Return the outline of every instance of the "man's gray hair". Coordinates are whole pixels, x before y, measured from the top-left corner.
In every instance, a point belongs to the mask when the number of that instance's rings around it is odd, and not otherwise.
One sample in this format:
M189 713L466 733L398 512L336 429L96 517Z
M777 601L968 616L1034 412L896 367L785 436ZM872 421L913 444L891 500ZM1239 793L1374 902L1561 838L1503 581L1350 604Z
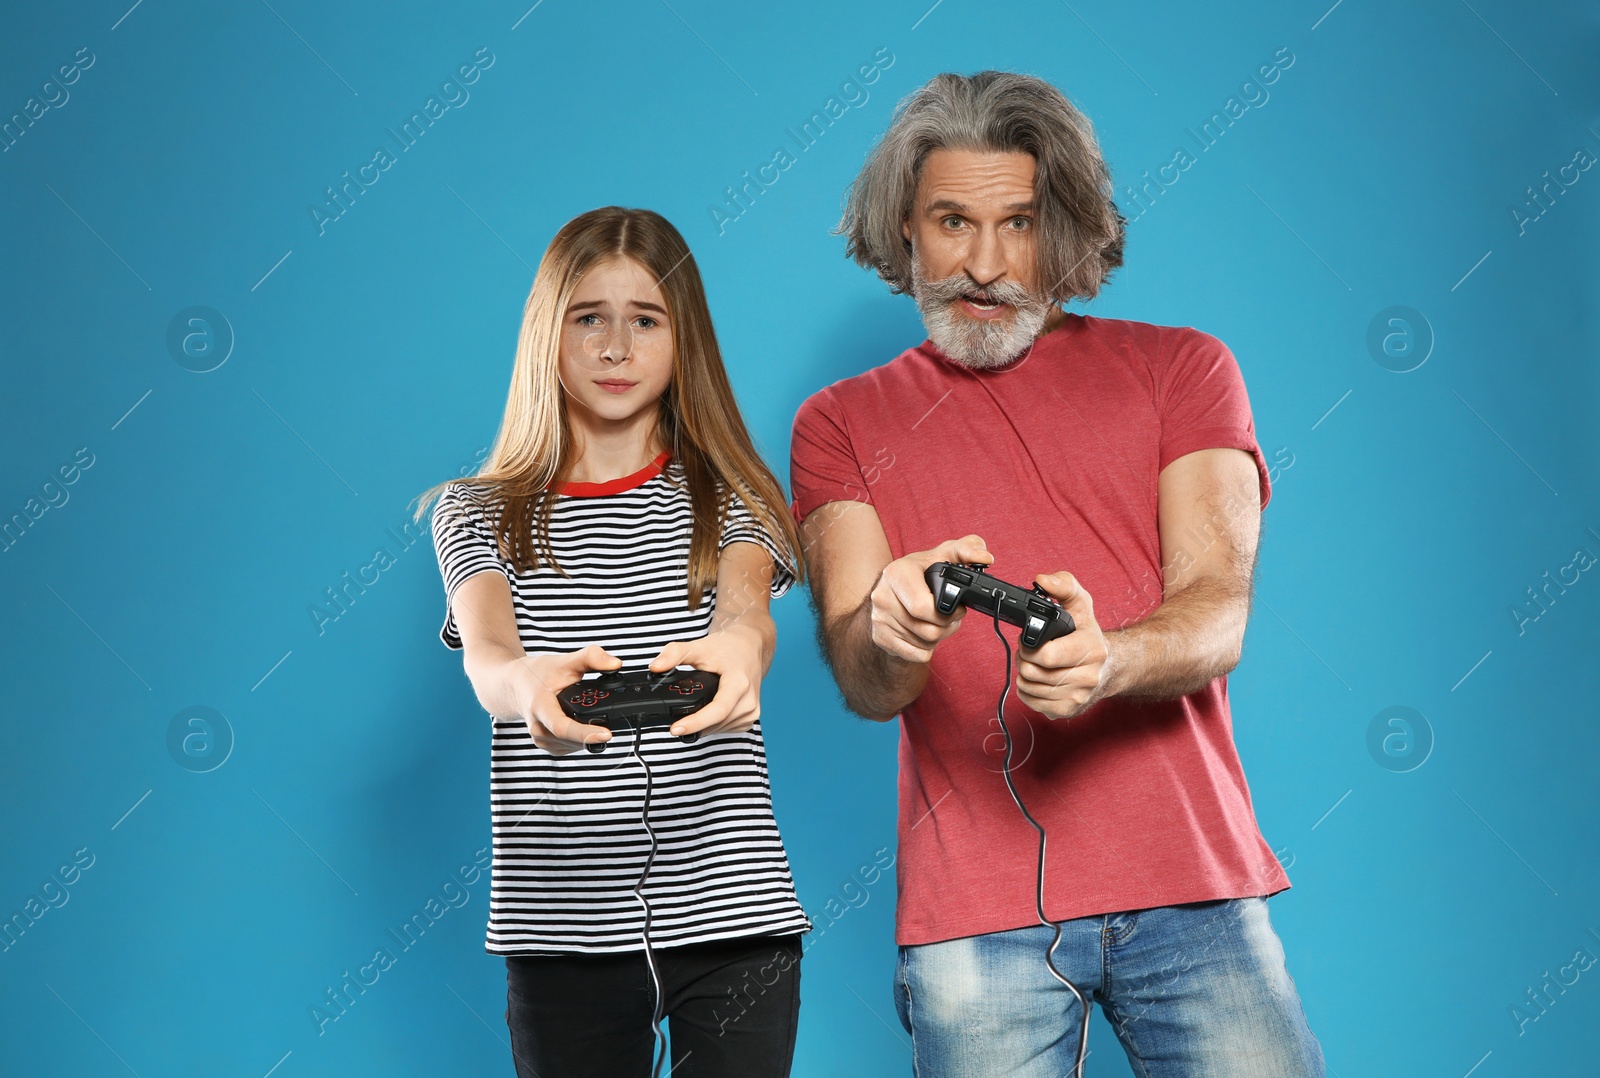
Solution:
M912 250L901 229L912 212L920 172L927 155L936 149L1029 153L1036 161L1034 193L1039 289L1051 303L1093 298L1122 259L1126 222L1112 199L1113 185L1090 122L1056 87L1034 76L990 70L967 76L944 72L900 102L890 125L849 190L842 219L836 231L847 237L847 254L862 266L874 268L896 293L909 291L912 283Z

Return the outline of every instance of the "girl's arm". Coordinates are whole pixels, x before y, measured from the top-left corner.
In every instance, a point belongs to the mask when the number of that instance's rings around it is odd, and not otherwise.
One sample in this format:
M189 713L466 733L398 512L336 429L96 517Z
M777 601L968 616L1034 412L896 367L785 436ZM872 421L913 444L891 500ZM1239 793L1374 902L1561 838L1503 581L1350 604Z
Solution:
M672 724L671 734L739 732L750 729L760 716L759 698L761 681L771 664L776 645L776 626L770 614L770 589L775 566L769 553L757 543L736 541L723 548L719 557L714 614L707 635L697 640L669 642L649 665L651 670L664 671L682 664L719 674L720 683L716 697L701 710Z
M554 694L592 670L614 670L623 664L596 644L575 653L529 656L522 647L508 581L501 572L483 571L470 576L457 587L452 603L463 646L463 665L481 705L495 718L523 718L536 745L560 756L574 751L587 742L605 742L612 736L608 729L574 722L564 714Z

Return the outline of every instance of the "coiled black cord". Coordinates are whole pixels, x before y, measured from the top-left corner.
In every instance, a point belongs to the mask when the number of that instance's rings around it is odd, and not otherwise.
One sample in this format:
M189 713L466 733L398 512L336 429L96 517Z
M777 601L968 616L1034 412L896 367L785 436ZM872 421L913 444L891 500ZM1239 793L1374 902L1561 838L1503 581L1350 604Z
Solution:
M1037 917L1041 924L1054 929L1054 938L1044 957L1050 973L1074 995L1083 1011L1076 1062L1072 1074L1073 1078L1082 1078L1087 1049L1089 1022L1089 1001L1083 992L1057 968L1054 962L1054 954L1062 938L1061 924L1048 920L1044 908L1044 881L1046 850L1046 832L1024 805L1012 778L1014 742L1005 720L1004 707L1009 694L1012 671L1012 652L1009 642L1001 630L999 614L1001 597L997 593L994 614L994 628L1005 649L1006 665L1003 690L997 705L997 719L1004 737L1005 745L1004 776L1007 787L1017 807L1039 836L1037 878L1035 900Z
M654 1039L652 1078L659 1078L667 1056L667 1046L661 1026L663 1015L663 988L650 943L651 907L641 891L651 869L658 849L657 840L650 822L650 804L652 788L652 775L648 764L641 753L642 727L630 719L634 734L632 754L644 770L645 787L642 811L642 823L651 844L644 869L632 892L644 910L643 944L654 996L653 1004L652 1027Z

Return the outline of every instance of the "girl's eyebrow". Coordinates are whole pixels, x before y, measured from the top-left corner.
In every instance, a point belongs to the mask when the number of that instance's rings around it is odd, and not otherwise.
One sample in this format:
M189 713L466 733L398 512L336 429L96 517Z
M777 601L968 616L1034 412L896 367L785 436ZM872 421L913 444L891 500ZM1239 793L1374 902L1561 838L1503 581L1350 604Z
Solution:
M655 312L664 316L668 313L663 307L647 301L637 300L630 300L629 305L636 308ZM598 300L591 300L574 303L569 305L569 312L587 310L605 306L604 301Z

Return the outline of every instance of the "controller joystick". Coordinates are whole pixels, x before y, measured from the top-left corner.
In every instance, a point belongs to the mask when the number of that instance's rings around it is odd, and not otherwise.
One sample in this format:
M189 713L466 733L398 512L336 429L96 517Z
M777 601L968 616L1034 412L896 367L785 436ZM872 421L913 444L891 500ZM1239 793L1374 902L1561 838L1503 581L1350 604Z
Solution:
M1075 630L1075 624L1069 613L1036 583L1029 590L992 577L987 572L988 564L963 564L936 562L925 569L925 579L934 598L936 608L941 614L951 615L960 605L1022 628L1021 646L1032 649Z
M718 674L692 669L676 669L658 673L644 669L628 671L612 671L574 683L556 694L565 715L579 722L606 727L614 732L629 727L664 727L699 710L715 696L719 683ZM585 746L590 753L604 752L605 743L590 743ZM696 732L678 738L685 744L695 743L700 735Z

